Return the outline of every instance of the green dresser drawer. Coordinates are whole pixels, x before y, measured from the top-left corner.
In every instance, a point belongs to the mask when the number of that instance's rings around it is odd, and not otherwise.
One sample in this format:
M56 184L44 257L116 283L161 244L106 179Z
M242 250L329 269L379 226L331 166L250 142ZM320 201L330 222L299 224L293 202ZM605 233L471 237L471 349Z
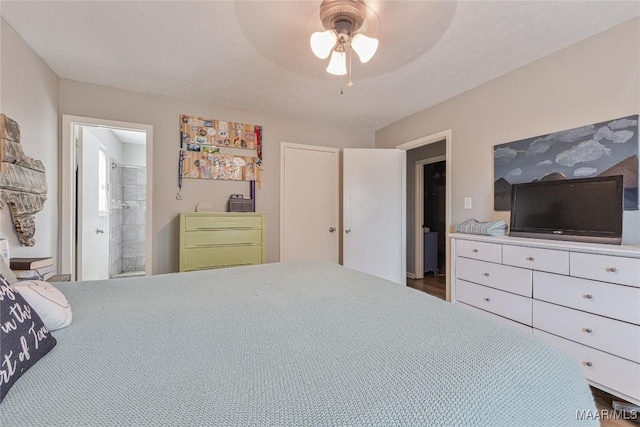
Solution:
M262 263L262 246L258 245L245 245L247 246L214 247L186 249L184 252L184 271L226 267L244 265L258 264Z
M180 230L179 271L186 271L246 265L260 264L266 262L265 229L265 213L260 213L189 212L180 214Z
M262 229L262 216L186 216L185 221L185 231L194 230L201 230L227 228L251 228Z
M247 244L262 244L262 230L258 229L221 229L219 230L213 230L189 231L185 232L185 248L207 247L211 246L220 245Z

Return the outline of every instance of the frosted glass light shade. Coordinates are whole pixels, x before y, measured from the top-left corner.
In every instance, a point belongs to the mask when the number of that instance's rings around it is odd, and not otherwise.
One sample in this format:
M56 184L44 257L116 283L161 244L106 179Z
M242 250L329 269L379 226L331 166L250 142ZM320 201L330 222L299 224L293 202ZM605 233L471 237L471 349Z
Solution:
M347 75L346 62L346 52L339 52L334 50L332 53L329 65L326 69L327 72L334 75Z
M314 55L321 59L327 58L336 44L337 38L336 32L332 30L328 30L323 32L315 32L311 35L310 40L310 45Z
M351 46L358 56L361 62L364 63L368 62L374 55L376 53L378 45L378 40L375 38L371 38L359 33L353 37L351 42Z

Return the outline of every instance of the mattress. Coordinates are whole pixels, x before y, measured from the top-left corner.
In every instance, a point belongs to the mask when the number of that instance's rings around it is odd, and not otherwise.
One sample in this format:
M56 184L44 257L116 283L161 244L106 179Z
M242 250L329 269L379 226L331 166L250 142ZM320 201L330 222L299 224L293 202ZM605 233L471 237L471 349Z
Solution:
M509 426L598 425L598 420L578 421L578 412L596 412L590 390L578 367L567 356L537 338L409 288L330 263L305 261L114 280L57 284L73 307L73 324L53 333L59 344L16 383L0 406L0 425L5 426L156 426L313 426L470 425Z

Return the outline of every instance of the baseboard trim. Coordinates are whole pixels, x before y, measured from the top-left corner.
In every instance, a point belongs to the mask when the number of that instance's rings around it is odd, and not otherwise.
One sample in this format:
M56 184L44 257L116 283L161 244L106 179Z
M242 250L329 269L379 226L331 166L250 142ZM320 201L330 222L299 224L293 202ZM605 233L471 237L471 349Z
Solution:
M417 276L413 273L409 272L406 273L407 278L411 279L415 279L416 277Z

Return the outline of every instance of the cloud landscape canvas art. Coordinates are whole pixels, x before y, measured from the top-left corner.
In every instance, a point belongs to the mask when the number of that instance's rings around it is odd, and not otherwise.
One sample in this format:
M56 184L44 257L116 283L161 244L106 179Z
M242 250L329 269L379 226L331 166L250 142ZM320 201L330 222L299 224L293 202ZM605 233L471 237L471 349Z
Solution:
M511 184L605 176L624 175L624 210L638 210L638 153L639 149L638 134L638 115L634 115L558 132L494 146L494 210L499 211L509 211L511 203Z

